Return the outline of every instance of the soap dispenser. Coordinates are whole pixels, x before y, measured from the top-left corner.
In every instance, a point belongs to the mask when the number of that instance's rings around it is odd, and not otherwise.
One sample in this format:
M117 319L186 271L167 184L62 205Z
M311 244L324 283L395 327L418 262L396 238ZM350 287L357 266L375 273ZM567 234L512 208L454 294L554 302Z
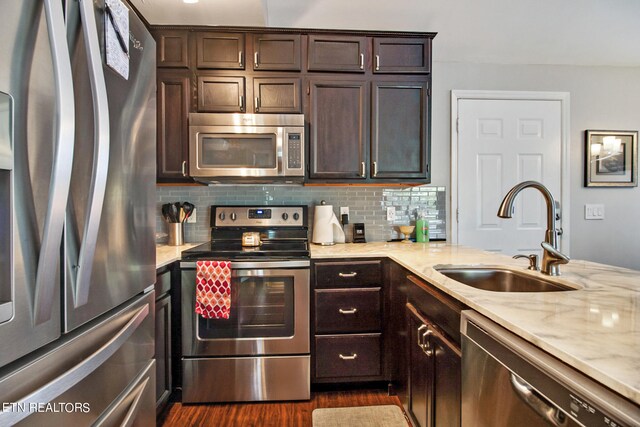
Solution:
M423 211L418 211L418 218L416 221L416 227L415 231L416 235L416 242L429 242L429 231L428 226L429 226L427 217Z

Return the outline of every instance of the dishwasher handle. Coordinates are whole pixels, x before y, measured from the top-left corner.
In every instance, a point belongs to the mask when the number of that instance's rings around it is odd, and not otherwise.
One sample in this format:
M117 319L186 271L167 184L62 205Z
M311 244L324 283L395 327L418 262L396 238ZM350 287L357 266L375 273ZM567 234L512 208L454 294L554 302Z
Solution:
M545 398L526 382L513 373L510 373L510 382L513 389L519 398L532 409L541 417L551 425L557 427L562 427L568 425L568 419L564 412L557 407L551 402Z

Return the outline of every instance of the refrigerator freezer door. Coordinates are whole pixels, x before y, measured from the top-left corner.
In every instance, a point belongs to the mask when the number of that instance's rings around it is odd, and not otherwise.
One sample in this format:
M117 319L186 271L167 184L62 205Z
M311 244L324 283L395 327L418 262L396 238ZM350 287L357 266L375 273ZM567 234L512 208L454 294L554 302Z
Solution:
M55 339L60 336L60 305L59 252L61 227L68 188L57 178L60 167L68 169L72 160L67 156L60 162L55 162L60 148L56 138L63 123L60 110L56 106L57 82L45 10L42 0L12 0L3 2L0 18L0 80L0 91L11 97L11 112L13 171L9 174L2 172L5 189L9 180L9 207L3 203L2 209L9 210L12 255L11 300L13 304L13 316L0 324L0 340L3 344L0 354L0 368L5 365ZM38 279L38 274L44 257L52 268ZM48 248L46 257L42 252L45 243Z
M57 426L70 426L93 425L96 421L122 418L123 404L143 418L137 425L153 425L155 418L155 362L153 358L154 348L154 291L141 296L100 321L90 323L68 335L57 343L31 355L29 360L18 369L0 378L0 401L8 404L0 414L0 425ZM114 425L110 421L102 425Z
M66 260L65 275L65 331L70 331L138 294L155 282L155 141L156 137L155 62L155 42L134 12L130 10L130 31L129 38L130 70L129 79L125 80L102 61L107 93L110 133L106 185L89 281L77 281L82 245L91 240L86 237L86 233L96 231L91 223L91 201L95 195L94 177L104 165L98 165L93 162L98 144L94 144L94 106L85 45L78 2L67 2L68 39L71 50L76 98L76 141L70 199L68 206L64 248ZM99 43L102 49L105 19L103 0L93 2Z

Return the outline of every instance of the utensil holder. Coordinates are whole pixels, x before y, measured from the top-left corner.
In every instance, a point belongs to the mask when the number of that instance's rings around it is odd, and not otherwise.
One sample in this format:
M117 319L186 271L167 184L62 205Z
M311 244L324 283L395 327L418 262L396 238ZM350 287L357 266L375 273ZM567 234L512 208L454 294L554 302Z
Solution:
M180 246L184 244L184 230L183 223L168 223L168 246Z

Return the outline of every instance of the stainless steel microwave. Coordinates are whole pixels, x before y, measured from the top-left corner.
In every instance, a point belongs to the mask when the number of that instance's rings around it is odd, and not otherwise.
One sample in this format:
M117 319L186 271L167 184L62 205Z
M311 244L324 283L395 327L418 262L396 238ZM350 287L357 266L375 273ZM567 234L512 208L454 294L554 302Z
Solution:
M197 181L210 182L260 182L289 183L303 182L305 167L305 147L304 114L284 114L278 115L262 114L204 113L190 113L189 118L189 175Z

